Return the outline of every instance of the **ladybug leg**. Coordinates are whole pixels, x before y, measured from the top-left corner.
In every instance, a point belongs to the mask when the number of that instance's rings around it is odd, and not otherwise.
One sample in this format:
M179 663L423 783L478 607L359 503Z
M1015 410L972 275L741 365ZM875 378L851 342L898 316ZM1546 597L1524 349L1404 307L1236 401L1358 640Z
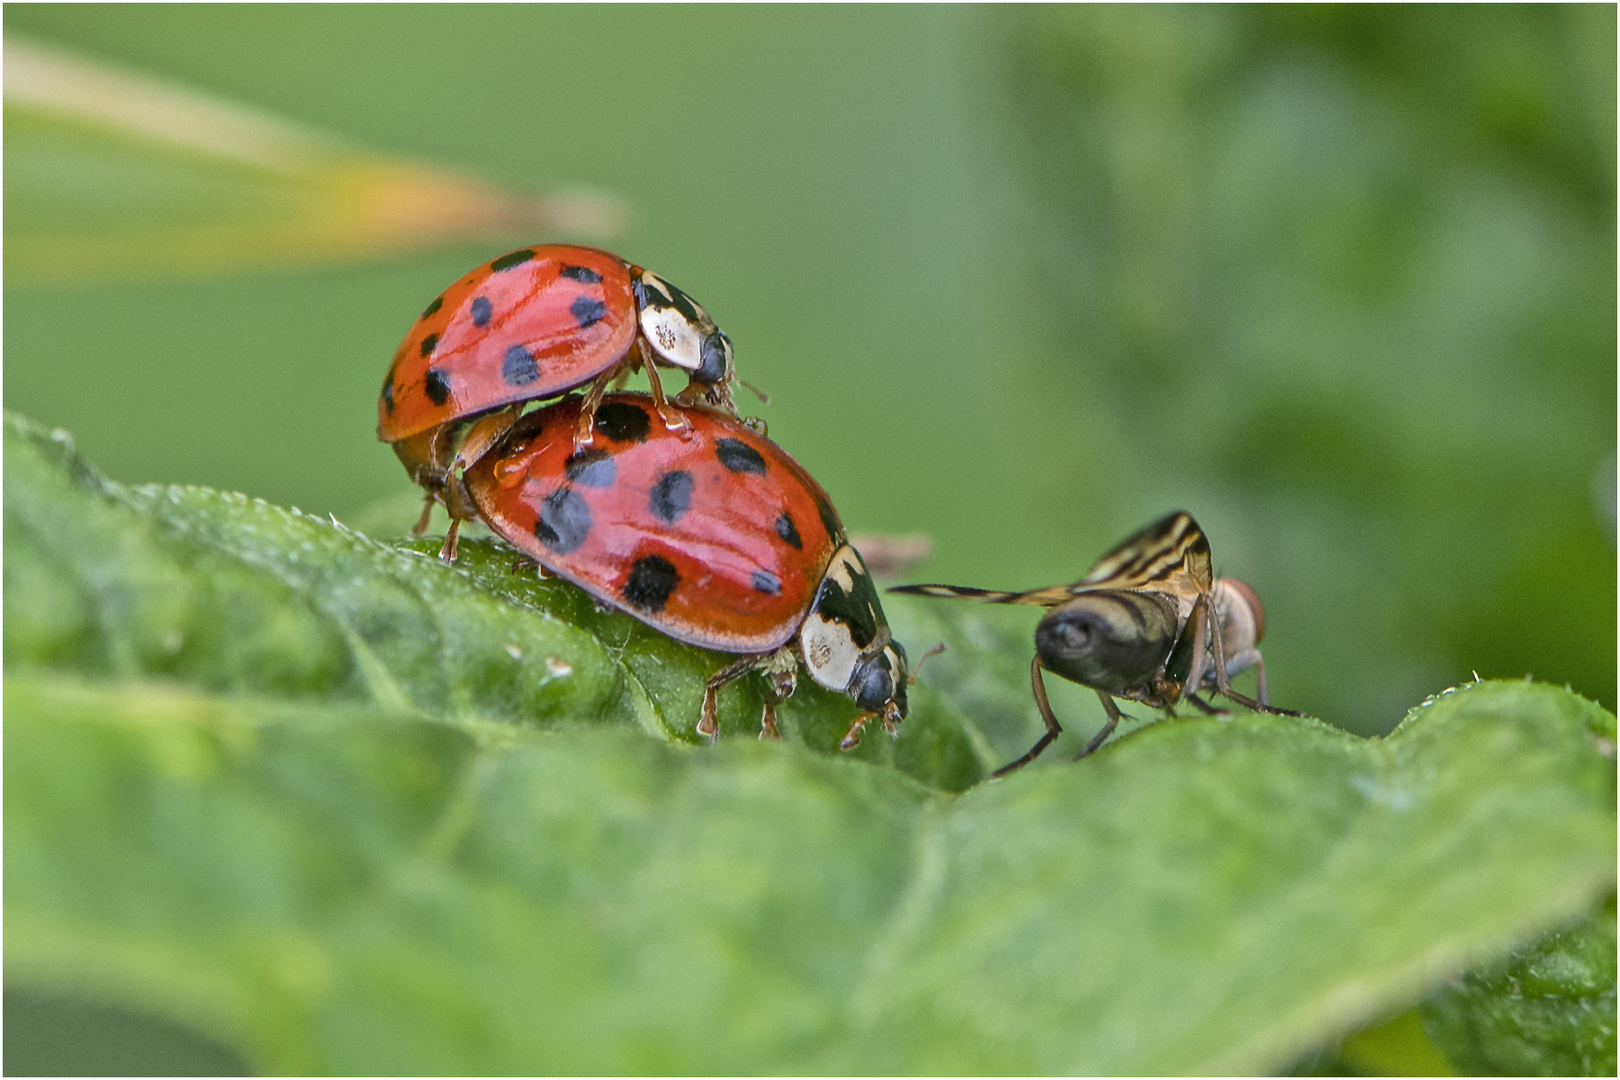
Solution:
M411 530L411 536L416 537L426 533L431 523L432 512L437 501L436 495L429 491L426 497L422 512L418 520Z
M592 383L582 403L579 419L574 437L574 449L576 453L588 448L594 440L593 424L596 412L605 393L617 373L617 369L611 369L597 377Z
M903 718L898 706L891 700L885 705L881 721L888 734L892 737L898 737L898 726Z
M697 733L714 741L718 736L717 714L717 693L720 688L746 674L759 664L762 655L748 655L741 658L716 672L706 680L699 721L696 728Z
M450 523L440 555L441 560L447 563L454 562L457 556L457 545L460 523L476 518L476 511L460 472L451 475L440 493L450 519Z
M769 685L766 695L759 738L763 741L781 739L776 723L776 706L792 695L796 688L797 670L797 658L788 653L787 664L782 664L780 651L767 660Z
M457 557L457 543L461 519L452 516L439 556L440 560L446 563L453 563Z
M479 459L506 435L515 424L523 410L523 403L519 402L489 413L481 417L468 428L458 447L451 468L452 474L459 474Z
M862 731L866 724L877 718L873 713L863 713L854 720L838 745L841 750L852 750L860 744Z
M679 405L688 406L703 404L719 408L735 416L736 410L729 382L711 385L692 381L673 398ZM761 395L762 401L766 399Z
M663 392L654 364L648 359L643 362L655 406L668 430L681 433L683 438L689 438L692 430L689 422L670 406Z

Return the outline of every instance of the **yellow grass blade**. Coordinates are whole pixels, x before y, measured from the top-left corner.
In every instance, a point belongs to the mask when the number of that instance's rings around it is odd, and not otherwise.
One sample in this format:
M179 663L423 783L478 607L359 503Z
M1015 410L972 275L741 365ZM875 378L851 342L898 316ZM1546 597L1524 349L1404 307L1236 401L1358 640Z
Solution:
M623 230L623 203L606 193L581 189L534 193L500 187L464 173L365 151L330 136L237 103L8 33L4 40L5 161L5 273L8 286L82 284L269 271L298 271L468 242L521 244L543 239L604 242Z

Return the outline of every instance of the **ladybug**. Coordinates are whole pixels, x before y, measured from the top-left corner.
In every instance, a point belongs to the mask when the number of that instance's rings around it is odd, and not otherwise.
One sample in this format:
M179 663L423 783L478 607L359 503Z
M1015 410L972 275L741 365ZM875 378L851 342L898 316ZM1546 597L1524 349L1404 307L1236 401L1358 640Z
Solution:
M378 400L378 437L391 445L413 479L427 491L427 504L414 532L426 531L434 502L443 502L452 519L441 556L453 561L459 523L474 513L454 478L510 429L526 403L591 383L574 441L578 450L593 442L591 416L608 385L641 367L647 371L655 407L668 428L683 429L686 421L665 402L655 363L685 369L690 380L679 401L704 401L734 411L731 395L734 374L731 342L699 304L665 280L608 252L582 246L544 245L517 250L485 263L455 282L428 305L397 350Z
M846 750L858 744L863 725L877 718L892 732L907 713L908 668L905 650L892 639L872 581L823 489L796 461L746 422L709 407L680 408L689 430L684 438L659 423L656 401L642 394L613 394L600 401L591 420L597 438L584 450L576 449L574 434L589 402L574 395L520 418L501 444L466 469L466 492L490 528L546 569L676 640L740 656L707 679L697 732L714 737L717 690L757 668L770 678L760 737L777 737L776 706L794 692L800 664L817 684L849 696L863 711L840 742Z

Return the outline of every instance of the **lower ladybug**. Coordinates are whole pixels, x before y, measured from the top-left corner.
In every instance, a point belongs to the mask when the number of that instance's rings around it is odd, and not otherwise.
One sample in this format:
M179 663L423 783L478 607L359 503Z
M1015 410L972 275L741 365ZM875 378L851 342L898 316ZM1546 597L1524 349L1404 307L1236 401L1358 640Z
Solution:
M572 245L541 245L511 252L484 264L459 279L428 305L398 348L378 398L378 438L391 444L414 481L426 489L428 501L415 532L425 532L435 501L446 505L451 522L442 556L453 560L459 522L474 515L454 477L509 430L527 402L547 398L590 383L574 438L578 450L593 441L592 414L609 385L640 367L646 370L656 408L668 428L683 429L685 419L665 401L655 366L661 364L685 370L690 381L679 397L684 404L700 400L734 412L730 388L734 377L731 342L702 307L665 280L608 252Z
M863 711L840 742L845 750L858 744L863 725L878 719L892 732L907 713L908 666L905 651L891 636L874 585L823 489L796 461L744 421L707 407L681 409L690 431L682 438L656 421L657 405L644 394L612 394L600 402L592 421L596 437L588 450L576 450L573 437L586 403L573 396L522 417L500 445L466 470L465 487L480 514L495 532L547 569L676 640L741 656L707 680L697 732L714 737L718 688L758 668L770 678L760 737L777 737L776 706L794 691L800 663L817 684L849 696Z

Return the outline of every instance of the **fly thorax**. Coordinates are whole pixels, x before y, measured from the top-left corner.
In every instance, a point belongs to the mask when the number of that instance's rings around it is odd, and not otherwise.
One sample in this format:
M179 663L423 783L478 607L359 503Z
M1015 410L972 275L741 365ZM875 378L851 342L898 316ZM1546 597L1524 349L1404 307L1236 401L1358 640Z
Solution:
M1114 695L1145 684L1159 672L1177 641L1182 623L1174 599L1157 592L1100 590L1084 594L1053 609L1035 628L1036 651L1044 667L1067 679Z

